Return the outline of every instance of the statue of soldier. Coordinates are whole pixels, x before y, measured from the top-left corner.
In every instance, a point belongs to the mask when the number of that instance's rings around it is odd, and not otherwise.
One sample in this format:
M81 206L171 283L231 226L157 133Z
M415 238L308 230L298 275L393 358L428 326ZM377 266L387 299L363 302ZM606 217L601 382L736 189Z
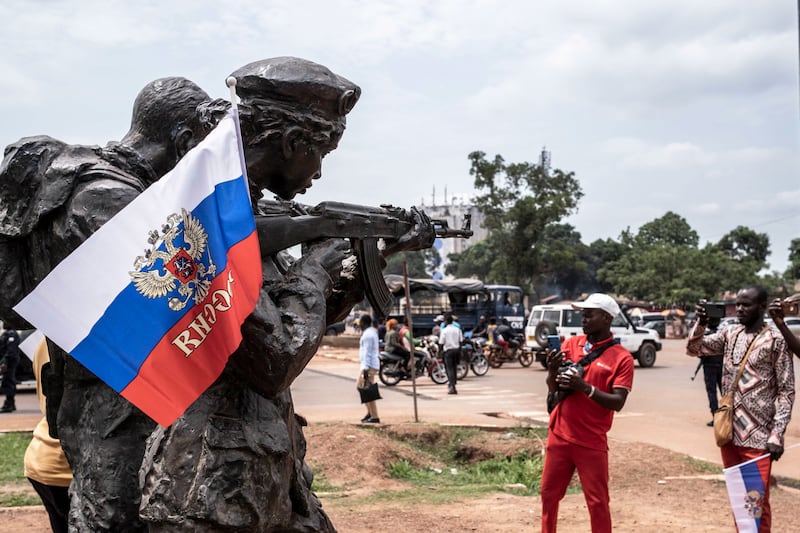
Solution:
M230 358L222 376L169 428L157 428L149 440L141 473L143 491L141 515L153 531L243 531L326 532L335 530L311 489L312 473L304 461L306 445L302 430L305 422L294 410L289 386L311 359L320 344L327 324L342 319L364 295L359 280L349 268L355 266L348 244L341 239L310 241L300 259L289 260L285 251L262 259L263 285L257 307L242 325L243 342ZM302 193L321 177L321 159L336 147L345 129L345 117L361 95L357 86L323 66L299 58L281 57L254 62L235 71L247 170L256 217L264 216L258 201L264 188L287 201ZM414 212L421 224L396 242L386 244L392 253L433 240L432 227L424 213Z
M304 420L294 413L289 386L317 351L329 318L340 319L364 293L355 285L345 290L350 296L336 299L336 310L328 304L335 290L351 283L342 276L343 260L350 254L345 240L326 240L310 244L302 257L292 262L284 252L262 259L264 282L256 308L242 326L243 342L231 356L222 375L170 428L156 428L148 443L140 477L143 485L141 515L153 531L335 531L311 489L312 475L305 462ZM247 170L256 216L261 216L257 203L265 188L287 201L306 190L321 174L321 159L336 147L345 127L345 116L358 100L360 88L322 66L302 59L282 57L253 62L235 71Z
M211 98L193 82L176 76L153 81L143 88L135 100L130 130L119 143L113 142L104 147L69 145L46 136L27 137L7 147L0 172L0 318L18 328L31 328L10 309L56 266L94 232L156 180L171 169L185 153L208 133L198 114L198 106ZM70 492L70 530L127 532L147 530L138 517L139 500L138 473L146 439L157 424L50 341L51 368L43 380L48 402L48 421L52 432L58 436L74 474Z

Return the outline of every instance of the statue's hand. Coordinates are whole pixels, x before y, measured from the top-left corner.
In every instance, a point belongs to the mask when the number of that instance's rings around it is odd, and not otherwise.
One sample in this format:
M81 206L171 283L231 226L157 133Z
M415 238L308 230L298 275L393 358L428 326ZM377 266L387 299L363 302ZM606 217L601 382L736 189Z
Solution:
M395 241L387 242L384 251L384 256L389 256L403 251L416 250L423 250L431 247L436 237L434 226L430 218L425 212L413 206L408 213L413 223L413 228L408 232Z
M338 280L341 275L343 268L343 262L351 253L349 242L343 239L327 239L318 241L309 244L304 252L304 258L315 262L321 266L329 275L334 282Z

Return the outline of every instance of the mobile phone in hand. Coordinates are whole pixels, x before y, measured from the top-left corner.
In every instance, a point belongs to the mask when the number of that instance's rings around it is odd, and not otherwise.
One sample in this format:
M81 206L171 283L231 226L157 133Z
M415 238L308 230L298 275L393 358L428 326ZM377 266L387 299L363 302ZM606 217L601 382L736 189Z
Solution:
M556 335L548 335L547 339L548 343L548 349L551 351L555 350L556 351L560 351L561 347L560 336Z

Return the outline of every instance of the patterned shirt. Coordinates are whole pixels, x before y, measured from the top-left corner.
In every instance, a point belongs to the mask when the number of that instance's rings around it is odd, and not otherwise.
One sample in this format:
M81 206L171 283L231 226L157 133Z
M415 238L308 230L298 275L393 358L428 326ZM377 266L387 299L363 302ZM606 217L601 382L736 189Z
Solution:
M722 389L724 394L730 390L741 362L751 343L758 337L751 351L734 395L734 445L765 450L768 443L784 446L784 434L790 420L795 394L793 360L782 335L773 324L762 334L746 332L743 325L732 326L704 336L704 327L696 325L687 344L687 354L697 356L723 352L723 366Z

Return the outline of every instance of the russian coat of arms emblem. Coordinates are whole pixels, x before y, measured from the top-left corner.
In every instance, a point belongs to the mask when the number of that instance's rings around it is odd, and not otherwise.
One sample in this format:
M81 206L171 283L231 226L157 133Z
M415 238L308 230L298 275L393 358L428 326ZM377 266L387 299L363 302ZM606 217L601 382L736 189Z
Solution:
M208 246L208 236L199 219L183 208L181 214L173 213L168 216L160 231L152 230L148 237L149 248L134 260L134 271L129 272L131 278L137 291L145 297L153 299L167 297L169 308L174 311L179 311L186 307L190 302L199 303L207 296L216 271Z

